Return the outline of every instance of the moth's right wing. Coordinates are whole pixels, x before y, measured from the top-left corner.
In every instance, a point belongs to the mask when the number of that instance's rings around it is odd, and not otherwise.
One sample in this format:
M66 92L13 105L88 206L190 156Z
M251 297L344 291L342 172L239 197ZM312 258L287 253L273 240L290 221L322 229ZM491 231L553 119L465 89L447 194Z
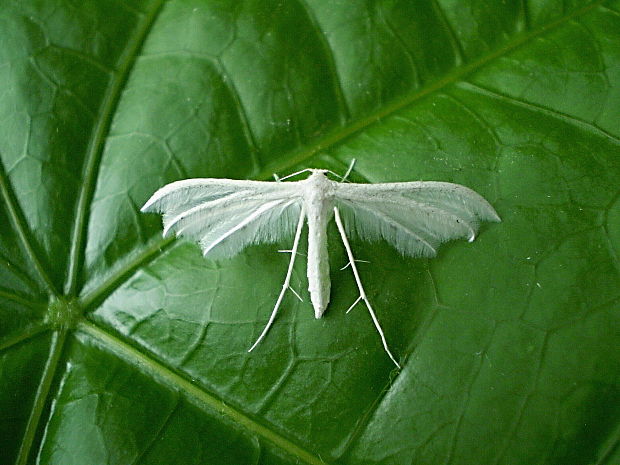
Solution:
M142 208L142 212L163 212L164 237L172 233L196 240L200 244L204 255L208 254L210 258L226 258L234 256L250 245L260 243L272 243L288 237L292 237L301 213L302 203L298 188L295 182L270 182L204 178L178 181L167 185L155 192Z
M367 241L385 240L398 250L402 255L434 257L440 243L459 238L465 238L473 242L481 221L500 221L499 217L491 205L481 196L467 187L445 182L411 182L369 184L335 183L335 203L342 215L345 228L351 234Z

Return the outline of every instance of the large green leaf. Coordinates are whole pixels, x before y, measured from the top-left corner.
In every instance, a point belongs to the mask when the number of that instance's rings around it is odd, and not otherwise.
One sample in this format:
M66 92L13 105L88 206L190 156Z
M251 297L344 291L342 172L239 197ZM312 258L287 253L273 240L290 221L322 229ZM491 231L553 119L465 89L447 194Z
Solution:
M87 0L0 0L0 462L10 464L295 464L612 464L620 462L620 317L620 1L533 0L517 2L463 0L357 1ZM479 192L495 206L504 222L484 227L476 243L448 243L435 260L404 259L385 244L354 243L366 288L403 370L394 370L363 307L344 315L357 292L336 236L331 230L332 301L324 319L315 320L310 304L287 296L281 314L266 340L251 355L246 352L266 321L283 279L288 257L275 253L277 246L255 246L231 260L206 261L195 244L161 239L160 218L138 213L143 201L166 182L188 177L266 178L302 167L327 167L340 172L356 157L356 182L438 180L461 183ZM298 291L306 287L302 259L292 281Z

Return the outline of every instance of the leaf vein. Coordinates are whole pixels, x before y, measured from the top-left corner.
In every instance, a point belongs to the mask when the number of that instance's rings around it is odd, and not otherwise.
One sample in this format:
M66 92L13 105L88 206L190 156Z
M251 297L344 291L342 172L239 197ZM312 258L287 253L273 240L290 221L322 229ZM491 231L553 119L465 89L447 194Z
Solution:
M275 162L269 165L261 172L257 174L257 179L265 179L275 172L283 172L292 167L303 164L310 158L332 146L341 143L353 135L378 123L420 100L430 94L453 84L482 67L493 60L501 57L527 43L531 40L549 31L562 25L576 17L583 15L601 4L603 0L600 0L576 10L549 23L527 33L517 35L514 40L497 49L492 51L469 63L454 69L454 71L422 88L410 93L363 118L353 121L347 126L338 128L313 144L299 151L290 153L284 162Z
M252 419L244 413L237 409L200 387L193 384L165 366L159 363L137 349L127 344L123 341L99 328L91 322L83 322L78 325L78 330L94 339L111 350L117 355L128 362L137 365L165 385L183 393L189 400L212 409L216 412L227 417L254 435L261 437L306 463L310 465L328 465L325 461L309 452L293 442Z
M80 269L84 254L85 240L89 214L89 205L95 190L100 161L105 147L104 141L109 132L114 112L118 105L121 95L134 64L137 55L142 46L164 3L160 0L144 18L141 27L130 43L120 64L108 88L102 104L102 110L99 118L95 125L93 135L90 141L84 165L83 180L78 196L69 260L69 265L65 287L65 293L71 295L76 293Z
M452 48L455 53L455 61L457 66L462 64L466 62L466 55L463 48L461 43L458 39L457 35L454 30L444 10L440 6L436 0L432 0L431 5L437 17L443 25L448 34L450 40L450 44Z
M350 114L340 77L338 73L334 54L328 40L326 32L322 28L314 12L306 0L297 0L299 4L305 12L307 17L314 29L321 44L330 73L333 77L333 87L338 105L339 110L338 112L341 116L341 124L343 124L349 119Z
M60 360L67 334L67 330L64 329L59 331L54 332L48 357L43 374L35 395L32 411L28 420L16 462L17 465L24 465L28 463L35 437L39 424L40 420L45 408L55 374L59 365Z
M18 237L25 251L33 266L41 278L46 289L52 296L57 296L58 292L50 277L45 270L40 259L33 246L34 239L21 210L18 205L16 198L12 190L4 169L4 164L0 161L0 198L2 198L7 209L9 217L14 227Z
M612 140L615 144L620 145L620 138L614 135L594 124L556 110L529 102L510 96L496 92L481 86L467 81L456 84L458 87L464 90L481 95L532 111L537 113L541 113L561 120L573 126L593 132L602 137Z

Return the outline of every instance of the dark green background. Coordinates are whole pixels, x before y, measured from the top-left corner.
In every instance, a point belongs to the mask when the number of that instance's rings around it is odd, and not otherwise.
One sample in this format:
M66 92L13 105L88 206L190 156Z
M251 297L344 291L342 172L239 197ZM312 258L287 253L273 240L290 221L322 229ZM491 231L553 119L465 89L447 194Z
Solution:
M611 465L620 463L620 317L620 1L386 0L382 1L58 0L0 0L0 462L4 464L316 464ZM271 334L252 354L245 353L265 323L281 285L288 257L274 252L280 245L256 246L230 260L206 261L195 244L161 239L160 217L140 214L139 207L162 184L188 177L268 178L304 167L327 167L343 173L352 157L358 159L353 179L358 182L436 180L463 183L493 203L504 222L484 225L478 241L445 244L436 260L404 259L385 244L354 243L362 278L402 370L394 370L363 307L344 313L357 294L350 271L337 271L346 261L335 231L331 231L332 301L324 319L315 320L310 304L288 295ZM306 288L302 259L291 282L299 291Z

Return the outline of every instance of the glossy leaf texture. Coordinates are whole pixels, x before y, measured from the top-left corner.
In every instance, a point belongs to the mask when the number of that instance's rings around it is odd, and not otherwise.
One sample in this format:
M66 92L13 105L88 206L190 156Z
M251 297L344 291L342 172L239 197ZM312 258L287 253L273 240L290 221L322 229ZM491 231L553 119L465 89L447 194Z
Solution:
M488 1L416 0L337 1L197 0L0 0L0 463L7 464L475 464L612 464L620 462L620 1L559 0ZM267 320L285 274L288 257L274 252L291 244L254 246L231 260L207 261L193 243L161 238L160 217L138 213L141 205L161 185L191 176L266 180L305 167L324 167L341 172L356 157L354 182L437 180L467 185L488 199L504 221L484 226L476 242L457 241L443 246L433 260L403 258L386 244L353 242L364 284L402 369L395 371L364 308L343 313L358 295L350 270L337 271L347 262L335 229L329 232L333 298L324 318L315 321L307 295L302 256L291 281L305 302L289 294L267 339L251 354L246 353Z

